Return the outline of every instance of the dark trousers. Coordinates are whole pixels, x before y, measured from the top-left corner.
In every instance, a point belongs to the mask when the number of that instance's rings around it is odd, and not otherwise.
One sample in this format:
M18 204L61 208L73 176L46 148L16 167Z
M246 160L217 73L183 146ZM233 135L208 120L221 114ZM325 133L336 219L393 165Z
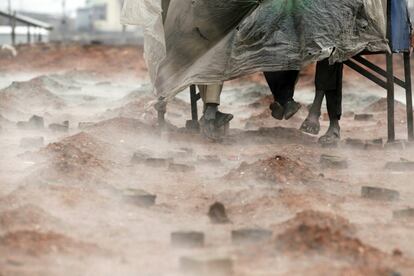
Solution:
M327 108L330 119L336 119L340 120L342 113L342 91L343 69L343 63L336 63L330 66L328 58L317 63L315 81L315 86L317 91L324 91L327 103ZM284 106L289 101L293 100L294 92L299 75L299 71L292 70L290 71L264 72L264 75L275 100Z
M336 63L330 66L328 59L318 62L316 67L315 86L317 91L324 91L325 93L329 118L332 120L340 120L342 113L342 92L343 70L343 63Z
M275 101L279 102L283 107L288 101L292 101L293 99L295 87L299 76L299 71L293 70L288 71L265 72L263 72L269 87L274 97Z

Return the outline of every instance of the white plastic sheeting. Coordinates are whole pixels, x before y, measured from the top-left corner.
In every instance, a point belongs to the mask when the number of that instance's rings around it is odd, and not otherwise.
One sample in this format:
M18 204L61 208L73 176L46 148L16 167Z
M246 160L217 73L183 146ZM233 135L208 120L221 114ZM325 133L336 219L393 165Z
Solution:
M126 0L123 9L123 24L143 25L145 37L145 56L155 90L157 95L168 100L191 84L209 84L227 80L260 71L297 70L313 62L330 57L330 62L338 62L346 60L364 50L375 52L388 50L382 0Z

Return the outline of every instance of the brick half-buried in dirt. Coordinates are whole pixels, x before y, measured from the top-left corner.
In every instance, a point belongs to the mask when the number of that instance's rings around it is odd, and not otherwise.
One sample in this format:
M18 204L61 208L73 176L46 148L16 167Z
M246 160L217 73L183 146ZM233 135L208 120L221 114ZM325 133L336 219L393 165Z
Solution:
M128 189L123 192L123 197L128 203L141 207L150 207L154 205L155 205L157 196L146 192L146 191L138 189Z
M400 172L413 171L414 173L414 162L412 161L400 161L396 162L390 162L386 163L385 168L388 170Z
M321 155L320 159L320 163L322 167L323 168L340 169L344 169L348 168L348 163L347 159L338 156L326 155Z
M185 173L195 171L195 167L193 166L188 165L184 164L170 163L168 169L171 172L180 172Z
M173 163L173 159L167 158L148 158L144 160L144 164L151 167L167 167L172 161Z
M232 241L234 244L238 244L253 243L266 241L271 239L273 233L269 230L254 228L256 229L245 229L233 230L232 233Z
M397 191L389 189L376 187L363 186L361 190L361 195L364 199L365 198L382 201L398 201L400 198L400 193Z
M195 248L203 247L205 242L205 237L204 233L200 232L192 231L187 232L183 231L177 231L179 232L175 232L171 233L171 243L174 247Z
M354 120L359 121L368 121L373 119L374 117L374 115L372 114L355 114L354 119Z
M393 212L393 218L396 219L414 219L414 208L409 208L407 209L397 210Z
M207 258L185 257L180 258L180 268L182 272L187 273L191 275L212 276L224 276L233 275L234 271L234 267L233 260L229 258Z

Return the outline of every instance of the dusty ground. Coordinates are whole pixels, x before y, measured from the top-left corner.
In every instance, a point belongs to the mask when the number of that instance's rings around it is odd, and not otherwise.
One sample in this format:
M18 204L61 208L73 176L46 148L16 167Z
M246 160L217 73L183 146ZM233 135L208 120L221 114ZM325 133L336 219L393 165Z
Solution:
M392 212L414 207L414 172L412 168L404 171L386 169L386 162L414 161L414 147L409 143L385 146L371 140L382 138L386 142L386 116L385 93L361 78L348 72L345 85L344 110L347 114L342 121L343 141L338 148L321 148L317 143L317 137L309 136L297 130L306 115L306 107L290 121L278 122L270 117L268 91L259 75L226 84L221 109L235 114L229 135L220 143L212 143L182 128L190 114L187 91L170 104L167 116L169 127L163 130L156 128L156 113L145 107L152 99L140 51L132 47L76 46L43 45L38 47L21 46L18 57L12 58L8 52L0 52L0 126L0 143L2 151L0 158L0 275L220 275L414 275L414 215L399 218ZM313 98L311 67L303 75L296 98L306 106ZM370 199L360 195L363 185L386 188L398 191L389 198ZM396 121L399 139L405 139L404 103L399 101L396 105ZM197 231L205 234L185 236L178 242L170 234L178 231ZM29 120L34 114L43 117L45 126L17 123ZM326 165L321 159L322 154L336 156L340 162ZM367 121L355 121L353 114L371 113L374 117ZM208 209L215 202L223 203L227 214ZM208 216L228 217L228 224L215 224ZM263 230L252 234L238 234L231 231L246 229ZM403 101L403 94L397 91L397 99ZM321 130L326 131L327 123L324 119ZM70 121L66 130L62 121Z

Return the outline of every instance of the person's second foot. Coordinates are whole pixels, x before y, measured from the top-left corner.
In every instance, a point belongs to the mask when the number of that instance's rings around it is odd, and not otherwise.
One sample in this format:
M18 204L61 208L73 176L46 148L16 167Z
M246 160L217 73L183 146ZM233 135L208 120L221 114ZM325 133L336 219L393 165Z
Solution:
M319 118L315 116L308 116L302 124L300 128L301 131L306 133L314 135L318 135L320 131L320 125Z
M285 120L289 120L292 117L300 110L301 106L301 104L293 100L291 100L286 103L284 107L284 116Z
M321 137L320 137L318 142L323 146L335 146L339 143L340 139L340 127L338 126L330 126L326 134Z
M270 105L270 108L272 112L272 117L273 117L278 120L283 120L285 111L284 107L278 102L276 101Z

